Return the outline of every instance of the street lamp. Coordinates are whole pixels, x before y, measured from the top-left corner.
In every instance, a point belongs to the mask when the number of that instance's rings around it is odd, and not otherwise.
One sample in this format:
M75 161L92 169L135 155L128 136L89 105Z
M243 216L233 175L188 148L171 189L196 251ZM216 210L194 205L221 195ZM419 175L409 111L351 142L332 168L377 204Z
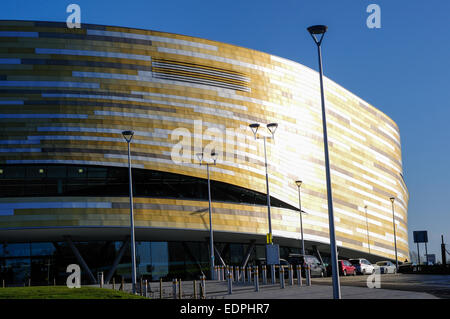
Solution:
M341 297L338 269L337 254L335 232L333 208L332 197L332 193L330 171L327 131L326 118L325 103L323 83L322 54L321 56L321 44L328 27L324 25L315 25L307 28L317 46L318 50L320 80L322 115L324 142L325 164L326 176L328 209L329 219L330 246L331 252L331 260L333 284L333 293L334 299L340 299Z
M369 231L368 221L367 210L368 206L366 205L364 206L365 210L366 221L367 237L368 247L369 253L370 255L370 246Z
M215 278L215 274L214 270L215 266L214 257L214 244L213 237L212 218L211 197L210 180L209 165L211 165L211 163L206 162L207 171L208 189L209 211L210 234L210 265L211 279L214 280ZM218 154L213 151L211 153L211 157L213 160L214 165L216 165L217 155ZM201 166L204 156L203 151L202 153L197 153L197 156Z
M275 123L270 123L266 125L267 128L271 134L271 137L265 136L266 135L260 136L257 135L258 129L260 128L260 124L256 123L254 123L249 125L254 135L255 139L263 139L264 141L264 147L265 165L266 187L267 199L268 215L269 235L268 233L269 239L268 237L269 244L273 244L272 239L272 228L271 221L270 194L269 190L268 169L267 159L266 146L266 139L269 138L274 139L274 134L279 124Z
M135 294L136 292L136 265L135 242L135 234L134 223L133 204L133 200L132 177L131 163L130 148L130 144L133 137L134 133L133 131L123 131L122 134L127 143L128 147L128 157L129 179L129 189L130 211L130 218L131 240L131 246L132 268L132 293Z
M392 204L393 223L394 237L395 254L396 264L396 271L398 271L398 260L397 253L396 236L395 222L395 218L394 205L395 197L390 197L390 200Z
M302 181L300 180L298 180L295 182L298 188L299 202L299 207L300 221L301 235L302 253L303 254L305 255L304 237L303 230L302 215L303 213L301 203L301 189Z

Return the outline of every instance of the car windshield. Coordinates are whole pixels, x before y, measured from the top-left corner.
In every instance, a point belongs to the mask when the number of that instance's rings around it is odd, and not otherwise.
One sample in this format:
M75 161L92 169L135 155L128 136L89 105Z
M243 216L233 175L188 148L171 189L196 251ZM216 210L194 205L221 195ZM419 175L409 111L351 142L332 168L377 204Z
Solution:
M382 266L388 265L387 264L387 262L377 262L377 265Z
M350 260L351 264L354 265L359 265L360 263L360 261L358 260Z

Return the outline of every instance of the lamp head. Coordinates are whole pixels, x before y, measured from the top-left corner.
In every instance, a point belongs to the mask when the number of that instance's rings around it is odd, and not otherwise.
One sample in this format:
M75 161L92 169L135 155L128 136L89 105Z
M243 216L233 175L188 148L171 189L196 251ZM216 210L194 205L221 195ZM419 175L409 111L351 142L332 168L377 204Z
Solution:
M393 204L395 200L395 197L390 197L390 200Z
M218 157L218 152L217 154L214 150L212 151L211 152L211 159L213 159L214 163L215 165Z
M258 130L260 126L260 124L256 123L252 123L254 124L250 124L249 126L251 129L256 139L256 135Z
M273 136L278 126L278 123L269 123L268 125L267 123L267 128L270 132L272 135Z
M122 134L125 140L129 143L133 137L134 133L133 131L129 130L125 131L123 131Z
M298 187L301 187L302 183L302 181L301 180L298 180L296 181L295 182Z
M307 28L308 31L311 35L316 34L320 35L325 33L326 32L327 32L328 27L324 25L315 25Z

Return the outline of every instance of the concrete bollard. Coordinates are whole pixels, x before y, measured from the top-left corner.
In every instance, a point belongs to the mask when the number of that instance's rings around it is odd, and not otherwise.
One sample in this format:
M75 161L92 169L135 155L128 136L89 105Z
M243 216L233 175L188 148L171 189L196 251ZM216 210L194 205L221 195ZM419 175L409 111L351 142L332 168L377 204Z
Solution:
M160 299L164 298L163 297L163 285L162 278L160 278Z
M301 268L301 265L296 265L297 277L297 282L298 286L302 286Z
M307 286L311 286L311 280L310 271L310 267L307 263L305 266L305 270L306 284Z
M262 265L262 284L265 285L267 284L267 270L266 265Z
M228 290L228 294L230 294L231 296L232 292L232 276L230 272L228 272L227 275Z
M251 266L247 266L247 279L248 283L251 283L252 281Z
M179 279L178 286L178 298L181 299L182 299L182 286L181 279Z
M172 295L173 299L177 299L177 279L173 279L172 286Z
M292 265L289 265L289 282L290 286L293 286L294 284L293 267Z
M258 266L254 266L254 275L255 291L258 292L259 290L259 276L258 271L259 273Z
M285 287L285 281L284 276L285 270L284 272L284 267L278 267L280 268L279 271L280 287L282 289L286 288Z
M270 265L271 272L271 276L272 284L276 284L276 280L275 265Z

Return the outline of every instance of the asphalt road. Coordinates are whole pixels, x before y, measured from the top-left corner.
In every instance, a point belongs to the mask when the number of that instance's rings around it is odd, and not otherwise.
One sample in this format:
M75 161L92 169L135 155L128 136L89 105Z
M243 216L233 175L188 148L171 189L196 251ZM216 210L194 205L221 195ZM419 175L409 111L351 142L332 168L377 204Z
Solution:
M405 274L380 274L380 289L388 289L428 293L440 298L450 299L450 275L439 275ZM357 276L340 276L340 282L341 286L367 287L367 283L368 275L359 275ZM325 278L313 278L311 283L316 284L330 285L332 281L331 277Z

